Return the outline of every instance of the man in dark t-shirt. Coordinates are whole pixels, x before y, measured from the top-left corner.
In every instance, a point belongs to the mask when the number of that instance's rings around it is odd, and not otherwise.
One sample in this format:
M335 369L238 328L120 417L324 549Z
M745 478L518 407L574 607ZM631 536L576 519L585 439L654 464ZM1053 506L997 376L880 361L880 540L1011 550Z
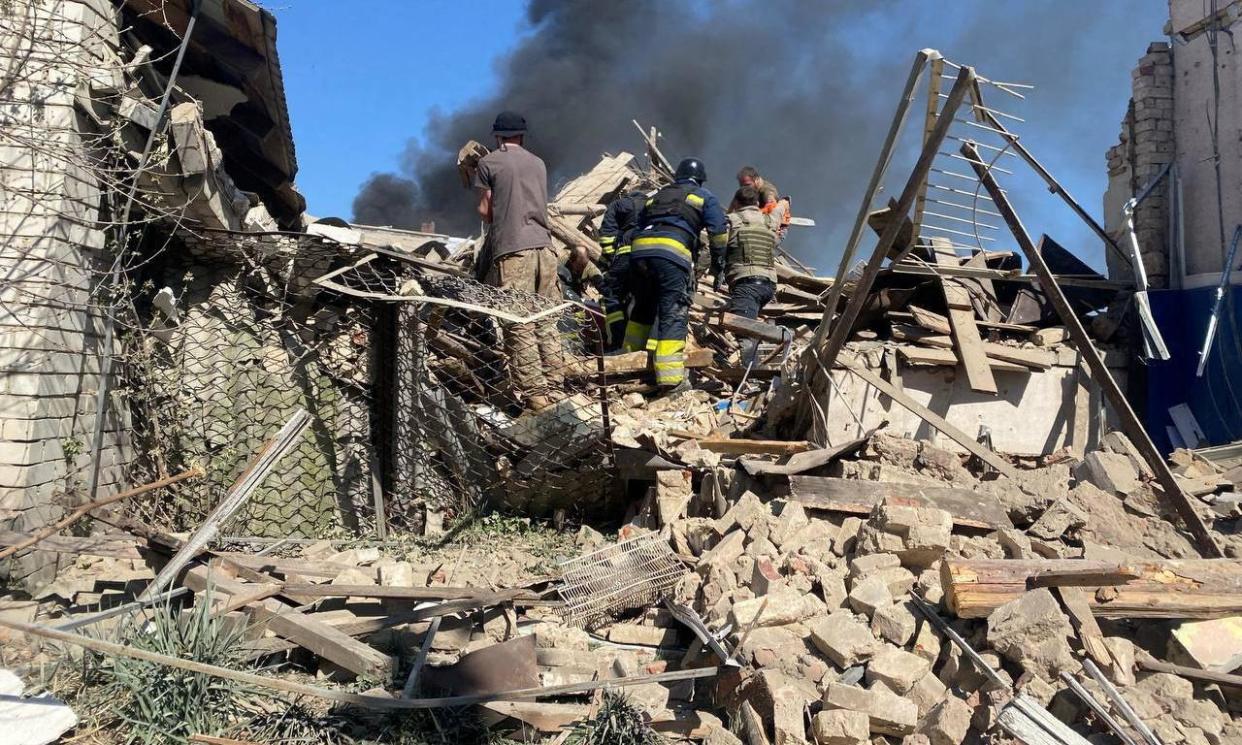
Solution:
M514 289L558 300L561 294L557 272L558 262L547 225L547 176L544 162L522 146L527 125L523 116L506 110L497 116L493 128L498 147L480 160L474 178L474 187L479 195L478 214L489 225L485 248L481 254L489 264L481 273L487 283L497 287ZM511 379L528 408L536 411L552 405L560 396L565 365L563 348L554 323L514 324L505 328L505 344Z

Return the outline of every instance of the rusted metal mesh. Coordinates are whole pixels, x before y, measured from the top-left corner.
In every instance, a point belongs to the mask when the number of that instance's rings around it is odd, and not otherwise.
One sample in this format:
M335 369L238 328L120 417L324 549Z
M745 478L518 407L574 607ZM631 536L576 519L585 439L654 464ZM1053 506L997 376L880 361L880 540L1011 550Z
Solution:
M562 580L557 590L564 603L561 613L568 624L591 628L625 610L654 605L668 595L688 570L673 552L668 542L655 533L649 533L604 547L595 551L561 563Z
M608 411L601 374L601 335L596 313L562 298L493 287L468 278L379 259L354 265L320 283L343 294L385 298L394 309L395 358L393 407L389 417L391 486L385 511L392 527L420 527L423 519L459 519L489 508L548 517L563 509L573 517L608 508L617 489L610 443Z

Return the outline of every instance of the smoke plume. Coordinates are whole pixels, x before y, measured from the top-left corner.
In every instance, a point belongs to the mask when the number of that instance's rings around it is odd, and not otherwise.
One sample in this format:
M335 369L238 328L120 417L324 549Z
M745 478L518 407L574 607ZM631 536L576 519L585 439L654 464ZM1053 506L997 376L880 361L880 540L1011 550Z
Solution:
M457 111L432 117L422 138L411 140L394 173L377 173L363 187L353 203L356 222L411 227L433 219L439 231L465 235L478 231L471 196L462 187L454 165L457 149L471 137L490 145L489 126L499 109L522 111L531 127L527 145L549 165L550 190L592 166L604 152L643 152L631 119L661 128L663 152L674 162L692 154L707 163L709 187L727 203L738 167L751 163L793 198L794 213L817 219L819 228L795 230L786 245L824 269L839 254L916 50L929 46L993 79L1035 83L1039 88L1012 108L1029 121L1015 129L1090 210L1097 212L1105 177L1104 152L1115 140L1129 95L1130 70L1151 39L1158 39L1167 10L1162 0L1053 0L1037 3L960 0L951 4L911 2L826 3L815 0L729 0L707 3L630 0L622 2L531 0L527 9L528 32L513 51L498 62L498 90ZM1029 181L1035 196L1018 198L1018 207L1043 220L1034 227L1062 236L1089 260L1100 250L1075 221L1037 203L1043 186ZM900 157L889 172L888 189L898 191L906 174ZM916 136L922 124L921 110L914 109L908 127Z

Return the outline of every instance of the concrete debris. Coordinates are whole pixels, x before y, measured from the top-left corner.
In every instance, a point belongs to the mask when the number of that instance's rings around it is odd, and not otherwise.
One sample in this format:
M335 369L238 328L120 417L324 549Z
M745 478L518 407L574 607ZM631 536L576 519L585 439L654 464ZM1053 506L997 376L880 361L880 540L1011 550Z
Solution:
M36 668L54 657L34 636L96 646L150 588L178 593L154 613L201 607L246 630L241 649L267 672L250 683L366 709L445 690L478 703L470 659L524 645L512 689L538 682L557 703L493 701L485 720L506 735L553 734L598 711L597 691L616 685L654 730L711 745L936 745L1003 740L1000 712L1019 691L1095 742L1105 731L1065 692L1069 675L1097 695L1109 682L1078 674L1098 664L1133 709L1168 745L1242 741L1234 690L1242 660L1242 565L1242 529L1242 458L1233 445L1156 455L1187 428L1185 403L1169 432L1147 433L1111 373L1134 360L1121 308L1132 305L1151 344L1145 288L1107 280L1047 237L1035 249L996 188L987 192L1010 235L985 252L922 236L923 193L932 157L959 135L953 110L969 90L982 136L1034 163L979 98L995 93L966 65L921 139L927 150L902 197L860 219L881 237L872 258L827 279L782 248L771 265L773 300L746 318L712 277L690 275L684 386L662 386L674 365L642 350L616 353L595 317L612 317L616 275L607 275L605 213L672 182L652 127L646 161L621 151L561 186L543 219L572 304L474 280L496 270L487 240L310 218L290 179L296 168L266 10L228 2L237 19L212 18L187 59L222 64L217 75L179 80L167 123L145 93L173 84L149 65L118 63L47 108L87 120L107 163L127 164L162 124L169 124L143 174L112 173L95 191L136 178L151 245L177 246L169 256L124 255L142 292L119 304L153 317L128 319L119 360L176 358L177 366L126 371L176 407L150 411L109 390L100 364L79 354L102 322L77 290L65 318L34 317L75 353L12 361L0 423L9 452L0 554L7 582L0 603L0 651ZM319 413L287 480L263 485L264 536L218 536L208 547L186 543L244 462L226 460L264 442L231 435L289 399ZM1125 136L1159 132L1109 153L1110 173L1128 192L1161 169L1148 156L1171 152L1173 84L1168 48L1153 48L1138 71ZM61 497L77 493L76 474L103 471L102 494L118 494L127 478L203 459L212 504L166 496L116 513L86 503L70 536ZM77 723L72 710L50 697L23 698L20 680L0 670L0 724L16 742L50 743ZM97 206L28 231L54 237L31 266L55 259L76 277L97 271L65 258L114 244ZM126 49L139 41L166 44L164 29L147 21L97 44L104 58L172 57L172 49ZM1163 278L1166 214L1137 213L1144 263ZM1219 23L1175 0L1173 33L1186 48ZM272 377L275 396L208 392L203 381ZM473 140L459 151L458 174L470 184L489 152ZM179 586L152 588L156 570L174 555L188 562ZM107 451L78 458L82 421L104 436ZM199 412L172 436L143 430L139 421L172 422ZM202 360L180 360L187 341L216 351ZM118 400L105 418L83 391ZM42 340L2 347L50 355ZM1121 431L1096 432L1104 406ZM31 154L29 171L53 170L45 154ZM290 688L287 669L320 686ZM1085 215L1049 173L1049 188ZM239 289L282 288L246 301ZM232 328L257 318L291 324ZM78 202L77 194L50 194L45 202ZM1153 653L1183 668L1153 668ZM221 326L204 336L191 320ZM185 667L182 653L159 663Z

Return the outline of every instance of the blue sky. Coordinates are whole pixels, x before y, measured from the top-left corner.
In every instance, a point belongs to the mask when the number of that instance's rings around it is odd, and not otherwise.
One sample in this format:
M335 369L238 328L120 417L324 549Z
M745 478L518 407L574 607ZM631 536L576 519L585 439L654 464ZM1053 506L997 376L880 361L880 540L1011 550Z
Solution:
M498 65L528 31L524 26L525 3L520 0L372 0L366 3L323 0L284 0L283 4L268 3L278 20L278 42L300 169L296 180L313 215L351 217L351 200L372 173L396 170L409 140L421 136L432 111L450 111L496 90ZM1129 95L1130 72L1150 41L1161 39L1160 28L1168 11L1164 0L1101 0L1090 2L1015 3L1009 8L996 6L1002 0L956 0L942 4L897 0L866 11L853 28L835 35L863 68L884 61L896 71L888 87L876 90L871 104L886 111L872 131L827 134L847 138L862 152L877 152L910 57L920 47L940 48L950 58L978 65L980 73L1008 80L1011 69L1036 70L1019 80L1036 84L1040 110L1019 128L1022 139L1093 215L1099 217L1106 182L1105 149L1115 143ZM1103 249L1097 238L1019 163L1006 185L1034 238L1046 231L1094 266L1103 267ZM794 244L825 273L834 272L837 254L856 206L852 195L828 223ZM845 184L849 193L861 195L869 174L852 170L824 175ZM900 154L889 171L884 194L896 196L910 164ZM798 204L815 203L816 194L798 194ZM616 143L616 149L638 149L637 141ZM832 74L858 75L846 68ZM1036 54L1045 59L1035 65L1030 58Z
M495 85L494 61L516 42L525 4L511 0L373 0L366 2L327 0L288 0L266 5L277 17L278 45L299 165L296 183L308 202L310 214L350 218L352 199L370 173L392 169L410 137L421 133L429 112L437 108L450 110Z

